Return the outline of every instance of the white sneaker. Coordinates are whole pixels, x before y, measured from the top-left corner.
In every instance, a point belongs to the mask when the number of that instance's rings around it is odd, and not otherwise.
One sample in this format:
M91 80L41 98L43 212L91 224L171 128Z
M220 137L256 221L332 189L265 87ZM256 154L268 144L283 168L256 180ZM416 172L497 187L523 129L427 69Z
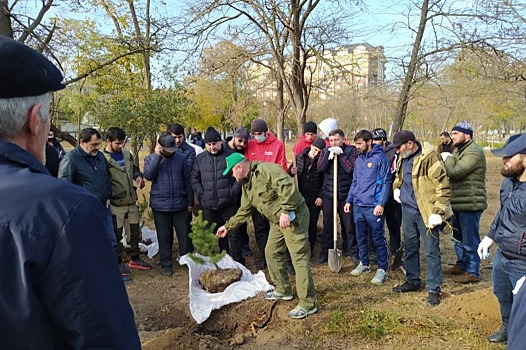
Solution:
M359 276L363 274L369 273L371 270L369 265L363 265L361 261L358 266L353 270L352 269L351 275L355 276Z
M371 283L379 285L384 283L387 278L387 274L385 270L381 269L378 269L374 277L371 281Z

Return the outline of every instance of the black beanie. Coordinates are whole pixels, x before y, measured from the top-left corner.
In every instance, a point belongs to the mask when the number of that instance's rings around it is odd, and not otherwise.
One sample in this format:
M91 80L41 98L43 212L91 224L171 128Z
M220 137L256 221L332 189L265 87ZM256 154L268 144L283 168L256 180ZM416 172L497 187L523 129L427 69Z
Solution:
M251 128L252 133L259 132L266 132L268 131L268 127L265 121L261 119L255 119L252 121Z
M317 138L312 144L312 146L314 146L320 149L320 150L325 148L326 147L326 143L325 140L321 139L322 138Z
M205 132L204 135L204 142L207 143L221 141L221 137L220 135L215 128L211 127L208 127Z
M311 133L317 134L317 126L315 122L309 121L304 124L304 133L310 132Z

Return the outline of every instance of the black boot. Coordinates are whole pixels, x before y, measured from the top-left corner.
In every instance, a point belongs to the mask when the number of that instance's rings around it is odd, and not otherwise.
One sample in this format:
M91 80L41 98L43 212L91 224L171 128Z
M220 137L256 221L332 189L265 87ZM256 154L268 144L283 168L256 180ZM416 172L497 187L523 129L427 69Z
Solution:
M506 327L502 324L497 332L496 332L492 334L488 337L489 342L496 343L503 343L507 342L508 334Z

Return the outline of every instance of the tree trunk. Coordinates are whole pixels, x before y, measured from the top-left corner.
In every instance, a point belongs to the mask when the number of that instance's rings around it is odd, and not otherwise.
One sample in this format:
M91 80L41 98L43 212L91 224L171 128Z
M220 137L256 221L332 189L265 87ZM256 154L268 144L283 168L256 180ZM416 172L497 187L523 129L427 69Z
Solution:
M8 0L0 0L0 34L8 37L13 38L13 32L11 24L10 16L8 10Z
M427 21L429 0L423 0L422 4L420 20L412 51L411 57L403 83L397 105L397 107L393 124L393 132L396 132L402 129L406 116L408 103L410 98L411 89L415 82L414 76L419 62L419 53Z

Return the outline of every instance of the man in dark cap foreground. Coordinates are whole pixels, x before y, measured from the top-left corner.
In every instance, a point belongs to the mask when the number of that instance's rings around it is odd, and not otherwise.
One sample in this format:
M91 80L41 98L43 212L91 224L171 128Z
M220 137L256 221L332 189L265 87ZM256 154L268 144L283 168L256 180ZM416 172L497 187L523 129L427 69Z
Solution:
M0 246L2 251L0 269L0 338L4 349L70 349L74 348L141 349L133 315L109 239L106 233L105 208L96 197L79 187L52 177L44 166L46 142L50 125L50 105L53 92L64 88L60 71L43 56L34 50L7 37L0 36L0 132L0 203L2 210L0 221Z

